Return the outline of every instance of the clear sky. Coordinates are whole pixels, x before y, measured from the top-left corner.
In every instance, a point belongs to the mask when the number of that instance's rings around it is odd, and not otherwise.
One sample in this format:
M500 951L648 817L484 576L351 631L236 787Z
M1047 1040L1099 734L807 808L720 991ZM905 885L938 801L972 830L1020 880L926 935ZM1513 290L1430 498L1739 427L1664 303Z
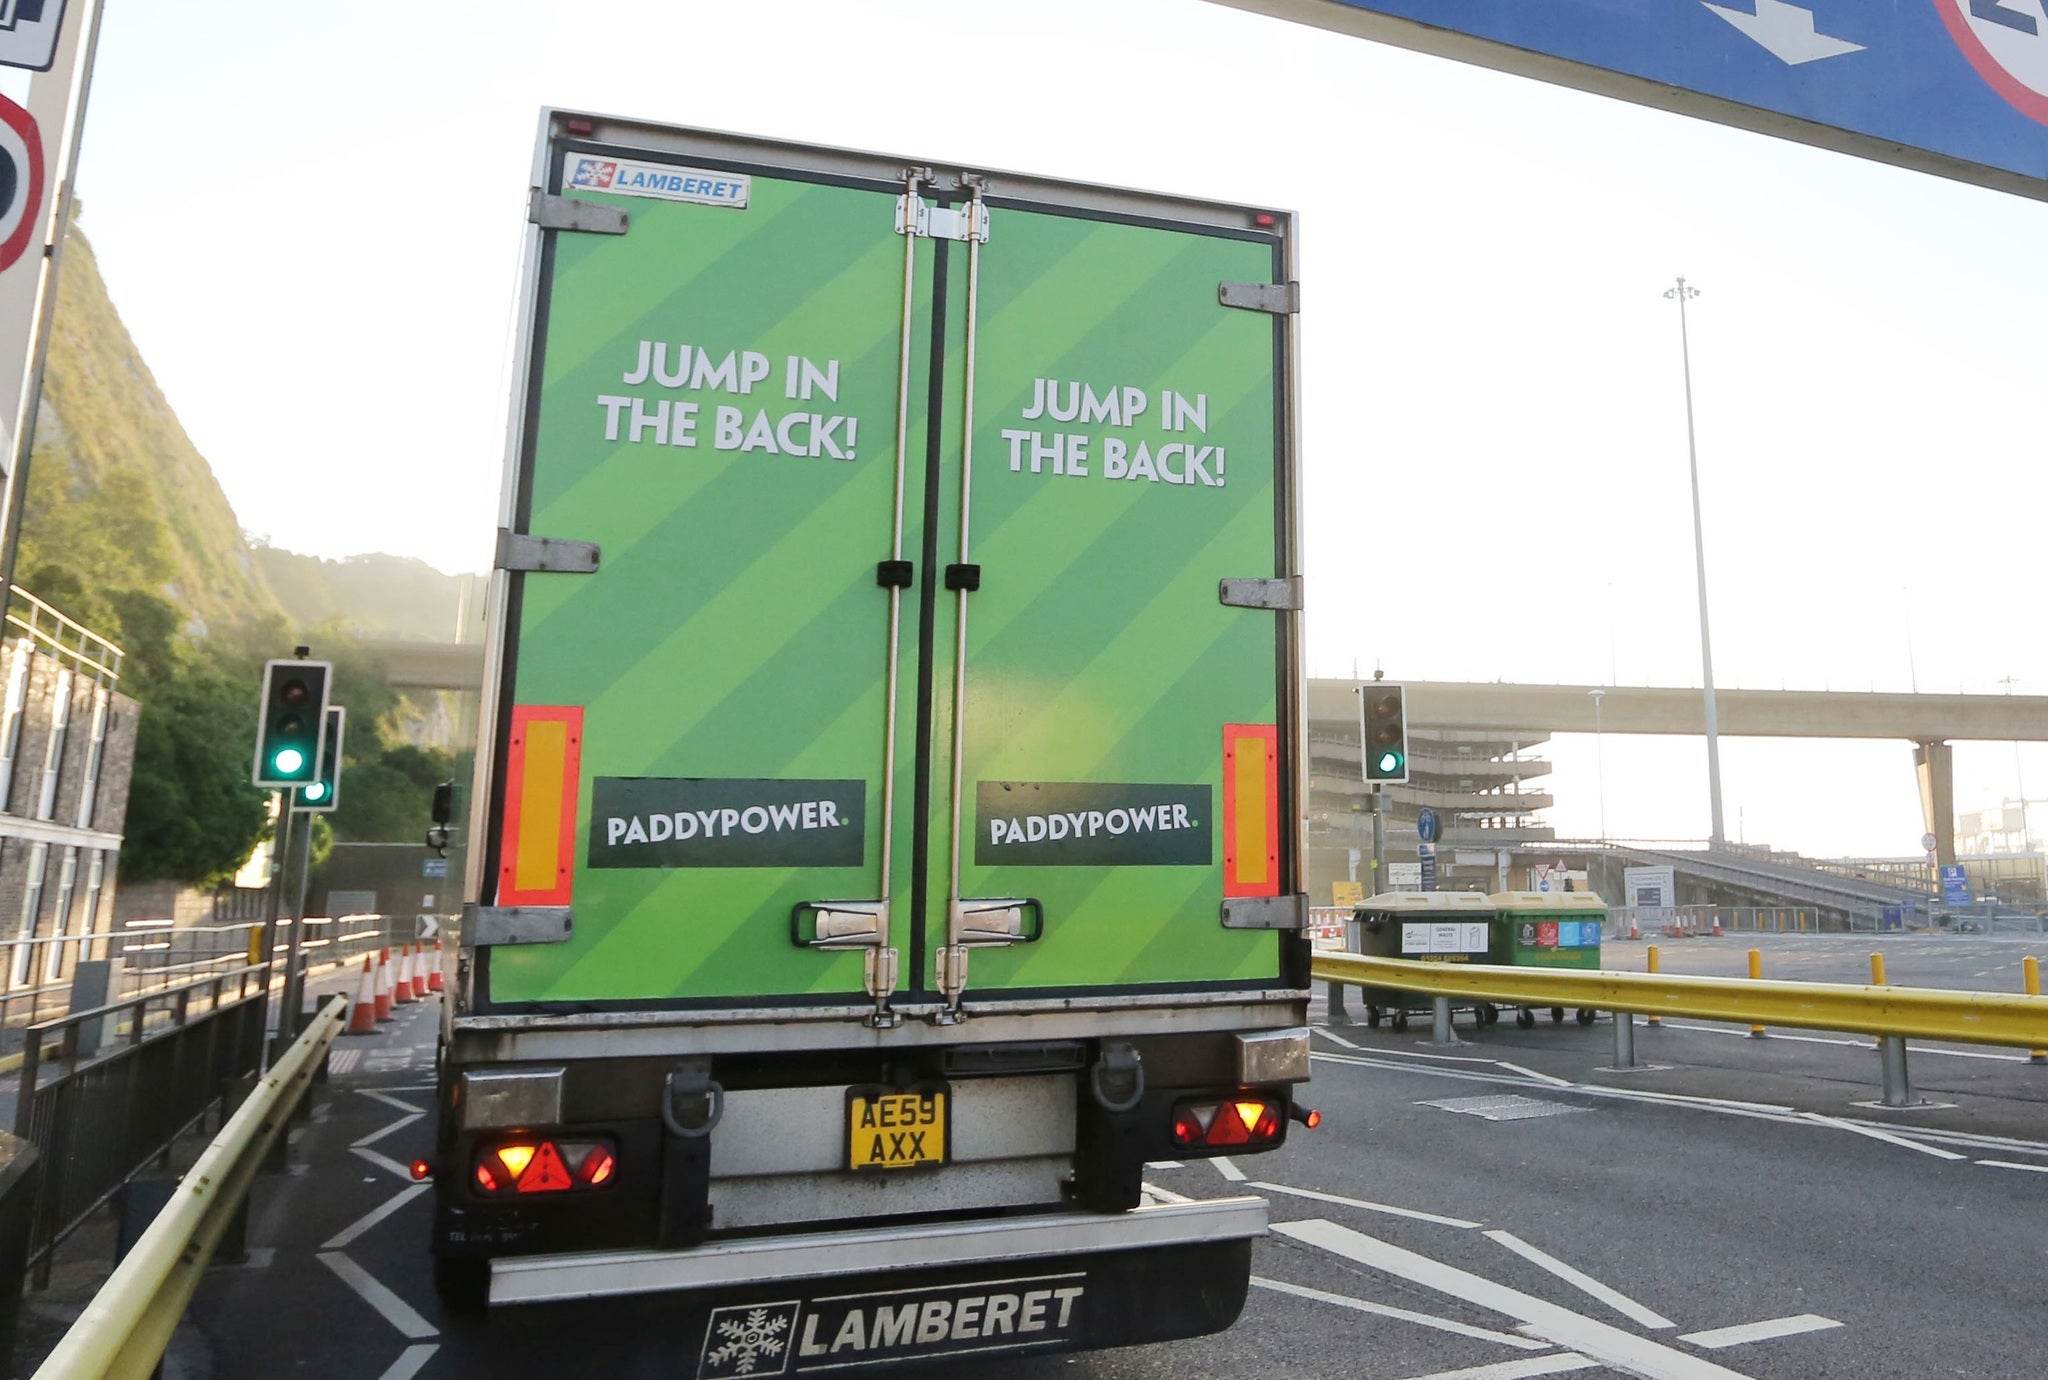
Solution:
M1681 272L1704 291L1690 317L1717 678L1722 685L1806 688L2048 692L2048 648L2042 637L2042 350L2025 339L2048 318L2048 206L1189 0L1044 0L1012 5L830 0L427 0L381 8L225 0L201 7L109 0L79 179L83 224L142 352L251 533L322 556L391 550L456 571L486 563L503 450L509 324L536 112L546 104L1287 207L1304 216L1304 398L1312 671L1414 678L1696 684L1700 678L1676 308L1661 294ZM1921 831L1905 745L1725 742L1729 831L1814 852L1908 854ZM1606 742L1605 815L1616 835L1695 838L1707 832L1703 755L1695 740ZM1559 830L1589 836L1599 809L1592 742L1556 741ZM1958 747L1958 808L1989 806L2017 791L2011 745ZM2031 789L2048 797L2048 749L2023 755Z

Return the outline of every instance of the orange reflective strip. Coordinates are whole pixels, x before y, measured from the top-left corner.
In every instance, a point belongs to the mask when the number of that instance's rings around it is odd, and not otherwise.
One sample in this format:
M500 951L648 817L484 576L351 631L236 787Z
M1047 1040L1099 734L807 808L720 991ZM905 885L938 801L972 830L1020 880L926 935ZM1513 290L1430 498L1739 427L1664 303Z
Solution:
M1225 897L1278 896L1280 887L1277 734L1276 725L1224 725L1223 817Z
M573 839L579 776L583 710L575 706L514 706L507 764L504 819L500 840L498 904L568 905L573 877Z

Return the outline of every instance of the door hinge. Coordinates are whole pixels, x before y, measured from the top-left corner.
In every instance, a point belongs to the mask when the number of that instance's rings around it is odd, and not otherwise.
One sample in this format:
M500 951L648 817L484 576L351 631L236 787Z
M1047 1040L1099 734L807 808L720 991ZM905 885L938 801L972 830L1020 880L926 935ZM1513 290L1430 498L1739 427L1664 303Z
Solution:
M900 1025L901 1017L889 1009L889 1001L898 981L898 950L887 946L889 901L876 900L800 902L791 909L791 942L799 947L839 952L855 949L864 950L864 987L876 1005L864 1021L871 1028L884 1029ZM804 933L805 916L811 916L809 936Z
M1223 306L1277 314L1297 314L1300 309L1300 287L1297 281L1275 284L1244 282L1222 282L1218 288L1218 300Z
M920 197L900 195L897 199L895 233L940 239L985 243L989 241L990 218L986 205L977 199L958 207L935 207Z
M530 571L564 573L593 573L599 568L600 546L593 542L548 538L514 532L501 528L499 532L494 567L509 571Z
M574 932L571 908L560 906L482 906L466 902L462 911L460 943L463 948L480 948L507 945L561 943L569 940Z
M1298 611L1304 607L1303 576L1271 578L1223 578L1219 586L1219 601L1226 606L1261 609Z
M529 221L541 229L612 235L627 234L630 217L624 209L562 196L548 194L539 188L532 188L529 201Z
M1221 906L1221 927L1233 929L1301 931L1306 928L1308 917L1308 896L1299 893L1266 897L1245 897L1224 899Z

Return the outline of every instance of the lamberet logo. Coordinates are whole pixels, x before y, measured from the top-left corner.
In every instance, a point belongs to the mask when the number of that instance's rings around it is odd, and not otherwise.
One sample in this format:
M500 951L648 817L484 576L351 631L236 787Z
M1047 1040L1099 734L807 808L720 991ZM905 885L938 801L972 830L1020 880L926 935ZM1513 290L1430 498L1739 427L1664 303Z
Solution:
M618 163L586 157L579 157L575 163L570 180L572 186L605 190L611 187L618 169Z
M745 209L750 198L751 180L747 175L668 164L603 158L572 153L565 155L564 181L567 186L671 201Z

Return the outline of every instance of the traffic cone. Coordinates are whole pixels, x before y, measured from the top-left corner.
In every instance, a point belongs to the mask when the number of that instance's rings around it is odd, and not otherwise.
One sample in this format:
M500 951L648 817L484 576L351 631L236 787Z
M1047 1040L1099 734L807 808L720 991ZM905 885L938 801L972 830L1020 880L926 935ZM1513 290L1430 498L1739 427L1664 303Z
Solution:
M375 980L372 960L366 956L361 978L357 990L351 1012L350 1020L345 1033L351 1035L373 1035L376 1022Z
M394 1000L392 974L388 947L380 950L377 962L377 982L375 996L375 1017L378 1022L391 1021Z
M395 965L395 982L394 1001L398 1004L411 1004L416 1000L412 983L411 945L402 947Z
M444 990L443 951L441 942L437 940L428 973L428 989L432 992L440 992Z
M427 971L427 962L424 943L413 945L411 971L411 978L414 996L419 1000L424 1000L428 990Z
M1629 940L1641 940L1641 934L1638 921L1632 919L1630 923Z
M1722 937L1723 933L1721 925L1717 913L1713 919L1711 931L1712 937Z

